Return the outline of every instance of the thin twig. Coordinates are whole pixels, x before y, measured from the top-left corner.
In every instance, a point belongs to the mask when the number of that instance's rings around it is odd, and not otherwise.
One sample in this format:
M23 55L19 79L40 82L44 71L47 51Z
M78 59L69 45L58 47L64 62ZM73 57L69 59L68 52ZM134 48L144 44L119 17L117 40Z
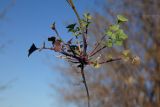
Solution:
M11 2L1 11L0 12L0 19L3 19L8 11L9 9L10 11L10 8L14 5L16 1L15 0L11 0Z
M66 56L77 59L79 62L80 58L74 55L68 53L64 51L60 51L62 52L58 52ZM44 50L55 50L53 48L41 47L43 48L38 48L39 51Z
M54 30L57 36L61 41L62 39L63 44L64 42L59 34L59 33L56 27L56 23L54 22L52 26L52 30Z
M99 64L103 64L116 61L121 60L123 59L121 58L116 58L114 59L110 59L99 63Z
M104 35L99 42L94 45L96 45L94 49L90 52L90 55L94 54L93 53L98 47L105 37Z
M60 39L62 40L61 36L59 34L57 29L55 27L55 32L59 38Z
M103 46L103 47L99 49L95 52L90 55L89 57L92 57L93 56L107 47L108 46Z

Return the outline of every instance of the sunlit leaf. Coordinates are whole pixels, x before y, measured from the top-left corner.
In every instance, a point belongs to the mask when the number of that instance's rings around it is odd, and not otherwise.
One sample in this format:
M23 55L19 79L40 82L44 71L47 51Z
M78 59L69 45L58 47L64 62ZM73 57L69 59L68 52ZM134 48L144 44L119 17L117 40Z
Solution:
M125 50L121 53L125 56L129 56L130 52L130 50Z
M130 50L124 50L123 52L122 50L123 59L126 63L127 62L130 60L131 54Z
M108 40L106 45L109 47L112 47L113 45L113 41L110 39Z
M121 15L117 15L118 23L125 22L129 21L128 20L128 19Z
M90 20L92 19L92 15L91 17L90 13L85 13L84 16L85 19Z
M113 31L117 31L119 29L119 25L115 24L116 25L111 25L109 28L109 30Z
M105 34L108 36L111 36L112 34L112 32L108 30L108 32L107 30Z
M94 68L100 68L100 64L96 61L93 65Z
M123 44L122 40L116 40L115 43L115 45L120 46Z
M107 41L107 45L108 47L112 47L113 45L120 46L123 44L124 40L128 38L128 37L120 27L118 24L114 24L116 25L112 25L105 31L105 35L109 37L110 40Z

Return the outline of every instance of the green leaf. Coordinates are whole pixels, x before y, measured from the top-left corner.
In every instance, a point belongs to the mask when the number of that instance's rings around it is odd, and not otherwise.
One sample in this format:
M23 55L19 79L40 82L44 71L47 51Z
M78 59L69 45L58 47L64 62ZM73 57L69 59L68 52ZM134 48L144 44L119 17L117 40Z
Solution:
M124 40L128 38L128 36L124 33L122 29L119 29L117 33L118 33L119 37L119 38Z
M114 46L113 45L113 42L110 38L107 42L107 46L110 47Z
M91 23L89 20L93 19L92 18L90 14L91 13L86 13L82 16L85 18L81 19L81 23L82 27L88 28Z
M38 49L35 45L34 42L28 51L29 53L28 52L28 57L35 51Z
M119 24L114 24L110 26L109 27L105 32L105 35L109 37L109 41L108 39L107 44L108 47L112 47L114 45L121 46L122 45L124 40L128 38L128 36L124 33L123 29L121 29ZM119 21L124 22L129 20L127 19L121 15L119 15L117 16Z
M129 37L125 34L124 34L120 37L124 40L128 38Z
M87 26L87 22L85 20L81 20L81 23L82 27L86 27Z
M112 40L115 40L117 36L114 32L111 36Z
M113 31L117 31L119 29L119 25L115 24L117 25L111 25L109 28L109 30Z
M73 24L71 24L66 27L67 29L68 27L68 32L75 32L74 27L75 29L76 23Z
M110 37L112 34L112 32L108 30L108 32L107 30L105 34Z
M128 19L121 15L117 15L118 23L125 22L129 21L128 20Z
M122 50L123 59L125 62L129 61L131 54L130 50L124 50L123 52Z
M124 43L123 42L122 40L116 40L115 43L115 45L120 46Z
M84 18L88 20L91 20L92 18L93 17L89 14L91 13L84 13Z

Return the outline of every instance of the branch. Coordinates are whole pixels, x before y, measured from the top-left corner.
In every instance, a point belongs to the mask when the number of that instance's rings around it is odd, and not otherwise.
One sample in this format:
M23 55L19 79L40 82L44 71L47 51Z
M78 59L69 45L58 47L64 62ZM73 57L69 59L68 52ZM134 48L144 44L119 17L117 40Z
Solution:
M63 51L61 52L60 53L62 54L66 56L67 56L77 59L79 62L80 58L76 56Z
M99 49L95 52L90 55L89 57L92 57L93 56L107 47L108 46L103 46L103 47Z
M64 51L60 51L62 52L58 52L66 56L77 59L79 62L80 58L74 55L68 53ZM46 50L55 50L53 48L41 47L43 48L38 48L39 51Z
M93 53L98 47L105 37L104 35L99 42L95 44L95 48L91 51L89 55L92 55Z
M71 51L76 58L77 53L76 55L75 51L70 47L72 46L68 45Z
M55 27L55 32L60 39L62 40L62 39L59 34L57 29Z
M88 107L90 107L90 96L87 83L86 80L84 72L84 64L82 62L81 66L82 65L81 69L81 73L84 85L86 89L88 101Z
M110 59L99 63L99 64L103 64L116 61L121 60L122 60L121 56L120 58Z
M81 31L82 31L83 45L83 55L84 55L88 54L86 53L87 49L87 45L86 36L81 22L81 19L77 11L75 6L74 5L73 1L71 0L66 0L73 10L78 20L80 27Z
M61 36L60 36L56 27L56 23L54 22L51 27L52 30L54 30L57 36L58 37L60 37L58 38L62 40Z
M15 4L15 0L11 0L11 1L0 13L0 19L3 19L10 8Z

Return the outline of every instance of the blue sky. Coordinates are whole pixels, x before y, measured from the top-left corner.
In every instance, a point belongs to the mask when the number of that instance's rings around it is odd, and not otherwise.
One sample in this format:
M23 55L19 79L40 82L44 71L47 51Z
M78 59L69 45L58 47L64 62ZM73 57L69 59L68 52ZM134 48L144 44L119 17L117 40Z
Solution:
M54 66L60 64L64 64L60 60L55 58L53 55L55 53L45 52L37 53L33 54L29 59L27 56L27 51L30 46L33 42L37 45L39 45L50 36L54 36L54 32L49 28L53 21L56 21L58 30L64 38L68 38L67 30L65 29L66 23L70 22L75 21L75 16L70 8L67 4L65 0L16 0L14 5L7 13L4 19L0 20L0 38L1 36L0 43L6 43L5 48L0 51L0 84L5 84L10 82L9 87L5 90L0 93L0 107L60 107L65 107L59 97L59 94L57 93L51 88L49 86L50 83L57 84L56 82L61 78L57 70L54 71L50 66L47 57L49 55L50 60ZM94 0L75 0L78 11L81 13L94 8ZM10 0L0 0L0 10L8 4L9 4Z

